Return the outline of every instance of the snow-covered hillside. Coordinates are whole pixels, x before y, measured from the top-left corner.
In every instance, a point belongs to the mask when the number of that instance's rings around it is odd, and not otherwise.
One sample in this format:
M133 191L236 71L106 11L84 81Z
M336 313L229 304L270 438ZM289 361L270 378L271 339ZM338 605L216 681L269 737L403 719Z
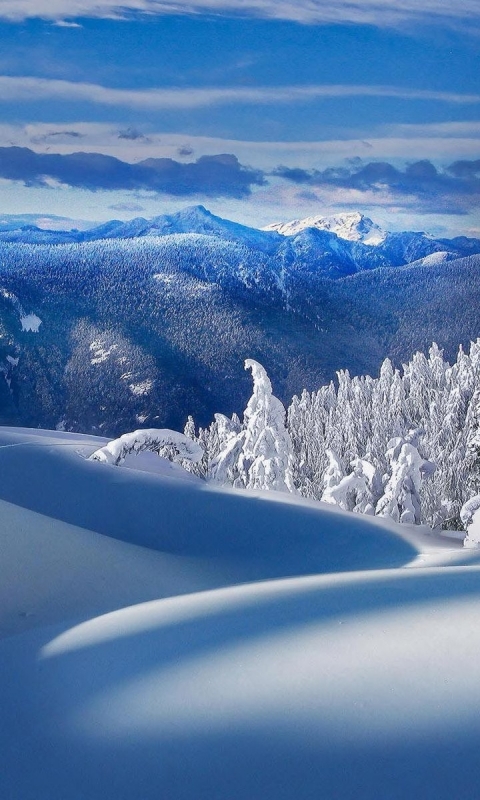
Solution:
M463 251L480 252L480 240L445 242L420 233L388 234L383 243L375 246L338 237L334 232L309 228L291 237L249 228L218 218L201 208L190 208L169 217L109 224L93 231L67 232L81 239L72 243L33 244L0 242L0 424L73 430L115 436L143 425L181 429L189 412L204 426L218 410L229 415L242 409L248 389L241 365L253 355L267 368L284 403L304 388L312 392L333 378L339 369L374 375L387 355L397 366L435 340L451 359L459 347L480 335L478 314L480 289L479 255L457 258Z
M121 468L86 459L106 441L81 435L4 428L0 430L1 581L0 586L0 703L2 709L0 797L12 800L307 800L314 798L468 800L477 796L480 774L477 743L480 730L480 696L478 676L480 568L478 551L464 551L460 541L341 512L325 505L281 494L226 491L212 488L145 452Z

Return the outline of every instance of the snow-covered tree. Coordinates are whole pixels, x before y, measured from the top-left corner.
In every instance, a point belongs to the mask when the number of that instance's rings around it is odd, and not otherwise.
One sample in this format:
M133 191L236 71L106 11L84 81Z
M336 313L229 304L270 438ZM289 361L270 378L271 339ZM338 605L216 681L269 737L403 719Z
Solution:
M298 491L305 496L320 499L324 491L324 475L329 466L326 450L332 449L343 464L349 464L364 453L379 475L385 475L385 485L391 477L391 466L387 456L388 442L395 438L406 438L410 429L424 428L421 449L422 456L436 464L436 471L420 488L422 521L434 527L461 527L459 511L468 497L480 491L480 472L476 465L476 436L480 426L480 340L471 344L469 353L460 348L457 360L453 365L447 362L438 346L432 345L427 357L417 353L403 368L403 374L387 359L382 366L378 378L363 376L351 378L347 373L339 373L337 389L332 383L312 393L304 392L293 400L288 412L288 426L294 449L293 470ZM372 493L377 501L383 493L377 486Z
M464 541L464 547L471 549L480 547L480 495L476 495L466 502L461 509L460 516L462 523L466 531L466 535Z
M205 434L206 448L210 456L206 478L222 485L232 485L237 488L260 489L295 492L293 476L293 448L290 436L286 427L286 411L280 400L273 395L272 387L266 371L256 360L248 359L245 363L245 369L252 370L253 384L253 393L244 412L243 423L234 415L231 419L216 413L214 421Z
M221 485L243 486L243 481L240 471L239 464L245 440L245 431L241 427L238 418L229 418L221 414L215 414L215 420L211 430L211 439L216 439L215 444L216 455L211 462L209 473L210 479Z
M421 515L421 501L420 494L423 478L434 473L435 465L421 457L417 448L420 431L412 431L406 439L399 437L392 439L388 444L387 454L391 467L391 475L385 487L384 494L377 503L376 514L380 516L388 517L398 522L412 524L420 524L422 520Z
M118 438L111 441L105 446L97 450L88 459L118 466L125 460L126 456L133 453L137 454L144 451L148 451L168 455L170 460L177 461L188 460L194 462L199 461L203 455L203 450L199 445L186 436L178 432L167 429L144 429L125 434Z
M469 492L476 493L480 492L480 389L475 391L469 409L470 413L467 418L466 425L465 464L467 473L466 478L467 488Z
M327 450L329 461L324 480L324 490L322 496L322 501L336 505L345 510L374 515L375 511L375 502L378 495L378 473L374 466L365 459L356 458L351 463L352 470L349 474L345 474L342 466L337 456L332 450Z
M337 504L336 497L337 497L336 490L345 476L345 470L334 450L330 449L327 449L326 454L328 460L328 464L324 474L323 485L323 493L320 499L324 502L333 504Z
M370 513L373 507L380 513L438 527L461 528L460 510L465 502L480 491L480 339L471 343L469 352L460 348L456 361L451 365L434 343L427 354L416 354L399 370L386 358L377 378L366 376L351 377L347 371L338 373L338 383L322 386L315 392L304 391L293 399L288 411L286 426L284 406L275 398L265 370L256 362L246 362L254 377L254 391L241 425L238 419L217 415L209 428L200 430L195 440L206 450L200 467L192 466L218 482L241 487L295 489L303 496L337 503L350 509ZM412 439L410 431L420 428L424 431L420 445ZM341 468L339 475L328 451L332 451ZM429 481L423 480L430 469ZM436 465L434 473L428 462Z
M272 386L265 369L256 360L248 359L245 362L245 369L251 369L253 380L253 392L244 413L244 438L239 459L240 478L246 488L295 492L292 471L292 443L285 425L286 411L280 400L273 395Z

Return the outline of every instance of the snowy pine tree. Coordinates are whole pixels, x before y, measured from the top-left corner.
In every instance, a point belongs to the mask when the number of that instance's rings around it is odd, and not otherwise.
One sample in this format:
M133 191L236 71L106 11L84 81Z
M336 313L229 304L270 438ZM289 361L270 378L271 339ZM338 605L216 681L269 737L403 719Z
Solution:
M272 386L265 369L256 361L249 359L245 362L245 368L252 370L253 384L253 393L246 407L242 425L235 415L230 419L219 413L205 435L206 448L210 456L207 478L221 485L232 485L237 488L260 489L295 492L293 476L293 449L291 439L285 424L286 420L286 411L280 400L273 395Z
M461 509L460 515L463 526L467 533L464 542L464 546L469 549L480 548L480 495L476 495L466 502Z
M421 457L417 448L420 431L412 431L405 439L398 437L388 443L387 455L390 461L391 469L391 475L385 487L384 494L377 503L376 514L380 516L389 517L397 522L412 524L420 524L422 520L421 513L421 491L422 481L424 477L433 473L435 465Z

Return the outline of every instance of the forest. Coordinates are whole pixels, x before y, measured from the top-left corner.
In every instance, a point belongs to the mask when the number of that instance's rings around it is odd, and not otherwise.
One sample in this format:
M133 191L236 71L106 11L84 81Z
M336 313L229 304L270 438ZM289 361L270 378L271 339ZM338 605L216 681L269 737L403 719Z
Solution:
M288 491L336 505L345 510L390 517L397 522L428 525L432 528L463 529L461 509L480 489L480 338L467 351L460 347L455 363L449 364L436 344L432 345L427 356L419 351L401 369L394 369L389 358L383 362L378 378L351 375L346 371L339 371L337 383L331 382L314 392L303 391L286 409L274 394L266 371L258 362L247 360L244 367L253 371L253 392L242 419L217 414L209 427L196 429L194 420L190 416L184 433L199 443L205 452L200 464L187 464L187 468L215 483L243 488Z

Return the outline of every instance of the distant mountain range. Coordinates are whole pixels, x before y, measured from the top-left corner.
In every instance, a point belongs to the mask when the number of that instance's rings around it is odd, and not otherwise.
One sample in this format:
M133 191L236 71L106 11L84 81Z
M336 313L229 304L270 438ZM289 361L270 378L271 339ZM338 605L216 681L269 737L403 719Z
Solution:
M354 373L375 372L386 355L399 363L435 340L452 356L458 345L480 335L480 240L463 238L445 240L414 232L385 233L369 219L355 213L327 219L318 217L277 226L277 230L258 230L219 218L199 206L150 220L113 221L89 230L60 232L29 225L0 230L0 422L114 434L143 425L180 427L190 412L204 425L217 410L226 413L242 410L251 388L242 363L249 356L265 364L278 394L286 401L304 388L315 389L343 367Z
M292 267L325 273L328 277L337 278L367 269L402 266L434 254L439 254L444 261L480 252L480 239L461 237L450 239L436 238L422 232L391 233L383 230L370 219L357 212L343 214L333 217L315 216L289 222L273 224L261 230L226 220L212 214L202 206L193 206L172 215L162 215L149 220L139 217L126 222L115 220L84 230L62 230L41 228L32 224L14 226L15 217L9 226L0 227L0 242L11 242L29 244L56 244L92 242L107 239L130 239L142 237L162 237L180 234L196 234L215 237L225 242L235 243L269 256Z

